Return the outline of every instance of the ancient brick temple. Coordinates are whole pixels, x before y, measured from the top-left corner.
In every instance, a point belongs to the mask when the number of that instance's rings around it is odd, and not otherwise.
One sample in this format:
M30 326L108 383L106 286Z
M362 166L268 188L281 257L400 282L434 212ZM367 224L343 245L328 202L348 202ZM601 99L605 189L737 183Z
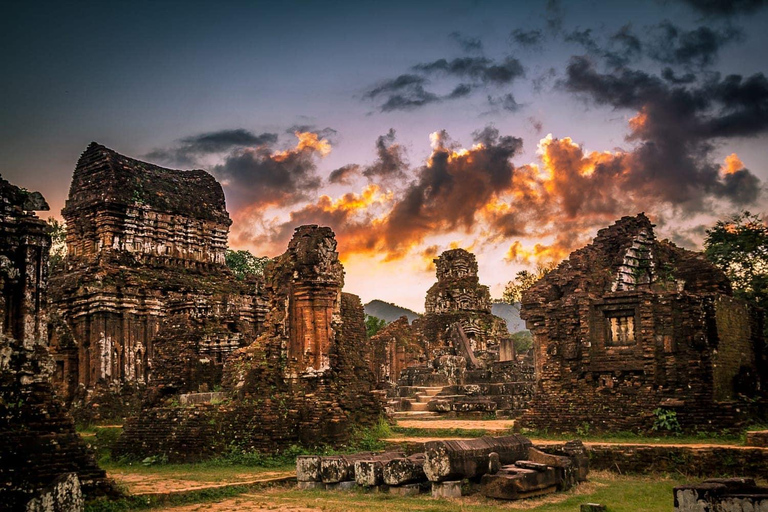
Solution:
M517 361L505 321L491 313L491 301L488 287L479 283L477 262L474 255L461 248L443 252L435 261L437 281L426 293L425 314L408 327L407 320L401 319L387 326L371 340L376 356L374 367L383 387L389 387L390 405L397 411L417 413L486 414L498 411L506 415L517 415L524 408L532 390L532 369L529 362Z
M128 158L93 142L80 157L74 172L68 200L62 212L67 224L67 267L51 276L51 297L55 314L51 321L51 346L56 364L55 381L63 397L89 406L78 411L120 416L125 414L126 395L138 396L135 390L150 382L168 392L195 391L219 385L225 356L255 339L266 311L256 281L244 282L235 279L224 263L230 222L221 185L206 171L176 171Z
M24 510L27 503L39 496L42 490L67 474L68 492L75 493L73 486L81 485L84 493L91 496L105 492L114 492L104 472L96 464L92 454L76 433L73 419L55 396L51 382L51 361L47 354L48 336L46 318L47 269L50 240L45 223L34 215L33 210L47 210L48 206L39 194L25 191L0 178L0 507L4 510Z
M357 296L342 292L344 273L336 251L336 239L330 228L314 226L298 227L286 252L268 264L265 270L264 291L268 309L262 332L252 344L237 351L226 361L223 382L225 397L223 403L188 408L163 406L146 409L125 424L124 433L115 449L116 453L139 457L164 453L172 460L189 460L212 455L232 446L246 450L275 451L297 443L313 446L323 443L338 443L347 438L352 424L368 424L377 421L381 406L373 395L374 377L370 369L370 351L365 331L363 306Z
M488 287L479 283L477 262L474 254L462 249L453 249L444 252L434 260L436 267L437 282L427 291L425 303L425 316L417 322L425 343L425 350L428 358L443 354L451 347L455 347L462 335L455 330L454 326L463 330L463 337L468 340L475 357L480 359L497 360L502 339L508 339L509 335L505 323L502 319L491 314L491 301Z
M766 352L762 337L761 317L743 301L733 297L728 278L699 253L684 250L667 241L656 240L651 222L643 213L633 217L625 217L599 232L593 243L577 251L528 290L523 297L521 314L533 334L536 382L536 395L521 424L554 430L571 430L586 424L600 430L649 430L661 412L674 411L683 430L715 431L739 427L748 408L739 398L764 396L766 382Z

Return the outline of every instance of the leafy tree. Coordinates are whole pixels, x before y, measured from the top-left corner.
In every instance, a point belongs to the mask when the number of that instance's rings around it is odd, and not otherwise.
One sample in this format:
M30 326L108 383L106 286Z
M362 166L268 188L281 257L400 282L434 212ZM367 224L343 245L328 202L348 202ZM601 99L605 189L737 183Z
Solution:
M515 354L525 354L530 351L533 345L533 337L531 332L527 330L523 330L512 334L511 336L515 350Z
M67 253L66 238L66 225L52 217L49 217L47 221L51 238L51 246L49 254L49 271L50 271L63 265L64 259Z
M763 308L768 308L768 224L758 216L745 211L727 220L719 220L713 228L709 229L704 243L706 257L724 271L731 280L735 295Z
M227 250L225 257L226 264L230 268L237 279L242 280L249 275L255 275L259 276L263 275L264 269L270 258L266 257L260 257L254 256L249 250Z
M514 280L508 282L502 296L502 301L513 305L520 302L522 298L522 294L548 273L554 268L554 264L545 265L539 264L533 272L526 270L519 271L516 275Z
M376 334L380 330L387 324L386 320L370 315L366 315L365 319L366 331L369 338Z

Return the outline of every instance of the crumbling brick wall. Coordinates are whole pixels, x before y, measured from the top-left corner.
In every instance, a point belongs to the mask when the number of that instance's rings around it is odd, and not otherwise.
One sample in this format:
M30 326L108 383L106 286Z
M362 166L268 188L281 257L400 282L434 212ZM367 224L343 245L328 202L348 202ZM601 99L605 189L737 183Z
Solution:
M92 453L76 433L73 419L55 396L51 380L53 365L47 354L48 336L46 322L47 302L46 297L48 256L50 240L45 223L34 215L33 210L47 210L48 206L39 194L25 191L0 178L0 504L6 510L21 510L34 495L64 473L76 473L87 497L114 491L104 472L96 464Z
M147 383L185 391L212 386L210 375L220 373L226 355L251 342L258 333L266 311L257 281L237 281L225 265L226 240L230 222L221 186L205 171L175 171L129 158L92 142L78 161L63 214L67 222L67 256L64 269L51 277L51 298L56 312L66 324L52 323L54 358L64 368L54 378L68 401L74 402L74 411L86 421L94 414L119 417L125 412L105 405L118 402L127 393L137 396ZM174 325L187 325L193 330L187 334L175 332L172 340L158 334ZM197 372L201 359L213 360L213 372ZM181 369L164 364L176 356L183 356ZM186 377L182 383L174 379L179 369ZM200 380L191 379L192 374L201 376Z
M252 344L239 350L225 362L223 385L232 398L206 412L221 448L232 445L240 449L273 452L297 443L314 446L325 443L339 444L348 438L353 424L368 424L377 421L381 408L373 393L374 377L370 370L371 354L365 331L363 306L357 296L340 292L343 285L343 269L338 259L335 237L331 229L314 226L298 227L286 252L266 266L264 288L269 307L263 332ZM129 421L116 449L116 453L140 457L151 455L141 447L141 436L156 418L174 414L152 409ZM175 434L155 438L152 448L170 456L182 453L194 458L201 456L193 450L178 450L175 440L186 435L175 430ZM200 414L199 409L191 408L190 414Z
M738 427L745 417L739 413L735 375L756 376L762 347L758 316L744 302L731 297L730 284L724 274L699 255L655 239L651 222L642 214L625 218L599 232L592 244L575 252L524 294L521 314L533 334L536 381L536 395L520 424L553 430L573 430L586 424L601 430L648 430L654 425L656 408L674 410L683 429L717 430ZM757 390L765 385L754 380Z
M376 380L380 385L396 382L404 368L408 366L426 362L423 345L416 330L409 323L407 316L403 316L387 325L370 338L373 354L371 368L374 373Z

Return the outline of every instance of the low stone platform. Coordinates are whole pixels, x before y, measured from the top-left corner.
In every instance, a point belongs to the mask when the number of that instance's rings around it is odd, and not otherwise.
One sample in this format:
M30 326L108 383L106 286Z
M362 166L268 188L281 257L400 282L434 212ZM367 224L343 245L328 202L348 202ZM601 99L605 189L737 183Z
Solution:
M746 446L763 447L768 447L768 430L761 431L754 431L746 433Z

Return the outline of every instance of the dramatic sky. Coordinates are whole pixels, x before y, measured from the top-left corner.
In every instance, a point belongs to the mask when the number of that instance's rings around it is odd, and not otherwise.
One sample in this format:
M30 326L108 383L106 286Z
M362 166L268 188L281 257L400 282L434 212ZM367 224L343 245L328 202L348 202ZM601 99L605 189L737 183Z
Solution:
M174 168L208 170L222 182L233 221L229 246L271 256L283 252L295 226L311 223L333 227L347 272L347 291L423 310L424 294L435 278L431 260L446 248L463 247L478 255L481 281L498 297L517 270L564 258L617 218L645 211L657 225L657 234L689 248L700 247L707 226L742 209L765 212L768 171L768 2L764 0L498 1L272 2L11 2L4 7L0 28L2 79L0 83L0 173L15 184L43 192L58 217L79 155L92 139L126 155Z

